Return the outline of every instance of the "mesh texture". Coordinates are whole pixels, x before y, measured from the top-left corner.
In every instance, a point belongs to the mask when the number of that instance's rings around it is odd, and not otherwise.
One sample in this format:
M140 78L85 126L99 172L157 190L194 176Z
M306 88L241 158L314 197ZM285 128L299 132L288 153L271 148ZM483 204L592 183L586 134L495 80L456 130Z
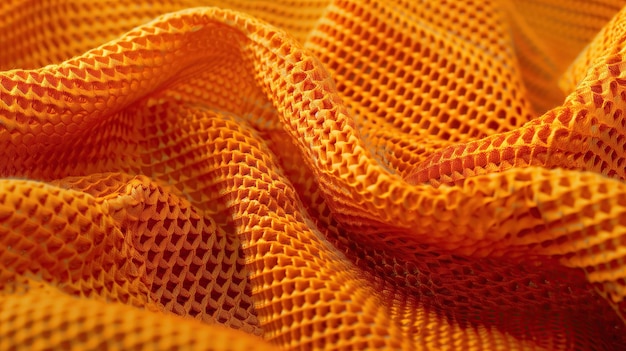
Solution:
M0 324L0 350L198 349L207 350L626 350L626 80L626 13L624 1L504 1L320 1L91 1L5 1L0 4Z

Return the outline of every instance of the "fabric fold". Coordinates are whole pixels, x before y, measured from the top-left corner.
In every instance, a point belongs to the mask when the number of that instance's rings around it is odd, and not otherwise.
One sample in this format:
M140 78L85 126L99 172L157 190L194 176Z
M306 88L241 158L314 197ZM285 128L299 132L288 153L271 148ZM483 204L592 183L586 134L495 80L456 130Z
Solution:
M387 1L243 2L88 3L68 1L28 8L16 1L0 6L8 49L0 57L0 284L0 349L167 349L192 347L210 350L242 349L567 350L612 350L624 347L626 202L624 173L623 4L609 1L576 23L567 17L582 10L551 1L529 2L490 1L482 3ZM39 44L25 40L29 30L38 36ZM115 34L102 32L116 22L120 26ZM87 31L70 45L79 28ZM569 45L561 52L552 45Z

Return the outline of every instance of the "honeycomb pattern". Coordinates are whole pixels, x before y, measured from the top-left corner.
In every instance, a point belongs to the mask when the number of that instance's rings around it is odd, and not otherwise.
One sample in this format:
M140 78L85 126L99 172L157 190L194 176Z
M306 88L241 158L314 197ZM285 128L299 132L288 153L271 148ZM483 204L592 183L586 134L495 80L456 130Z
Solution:
M198 349L213 350L626 350L626 83L625 63L626 11L623 1L496 0L484 1L335 0L223 1L7 1L0 3L0 262L0 350Z

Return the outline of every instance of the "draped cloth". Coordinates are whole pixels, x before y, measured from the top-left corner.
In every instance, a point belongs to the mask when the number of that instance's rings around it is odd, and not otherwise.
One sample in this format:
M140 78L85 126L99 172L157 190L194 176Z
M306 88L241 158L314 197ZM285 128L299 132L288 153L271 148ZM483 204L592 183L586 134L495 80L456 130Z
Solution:
M391 0L165 1L12 0L0 2L0 350L190 350L626 350L626 11L622 0L433 1Z

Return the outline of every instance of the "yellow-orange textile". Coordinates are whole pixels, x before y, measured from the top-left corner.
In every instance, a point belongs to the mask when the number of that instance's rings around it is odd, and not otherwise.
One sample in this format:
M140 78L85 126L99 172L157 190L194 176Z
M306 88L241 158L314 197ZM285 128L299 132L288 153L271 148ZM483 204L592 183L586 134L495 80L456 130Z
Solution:
M0 3L0 350L190 350L626 350L626 16L625 1L604 0L444 1L308 0L253 1L13 0Z

